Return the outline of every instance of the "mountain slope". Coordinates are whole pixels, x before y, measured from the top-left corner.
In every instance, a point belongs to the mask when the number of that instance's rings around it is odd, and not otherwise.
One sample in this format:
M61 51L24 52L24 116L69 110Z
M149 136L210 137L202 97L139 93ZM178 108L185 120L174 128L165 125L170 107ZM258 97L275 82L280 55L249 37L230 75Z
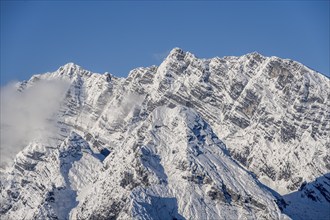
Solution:
M1 214L9 219L28 214L26 219L50 219L54 218L87 219L117 218L158 219L162 217L175 219L194 218L206 219L229 218L258 218L277 219L286 218L279 209L292 218L324 218L330 214L325 211L329 206L329 156L329 79L296 62L273 57L267 57L254 53L239 57L230 57L207 59L200 59L175 47L159 67L138 68L130 72L128 78L117 78L107 73L102 75L87 71L72 63L65 65L55 72L33 76L29 81L18 84L18 90L23 94L43 81L58 80L68 82L68 88L57 112L51 118L56 132L29 140L25 149L17 155L13 166L1 172ZM301 216L303 206L298 204L308 204L312 211ZM304 186L322 176L322 181ZM280 194L274 192L263 185L256 178Z
M303 180L309 181L329 171L329 164L327 153L329 142L327 138L330 130L329 97L329 79L310 70L298 63L273 57L266 58L255 52L239 58L234 57L216 58L209 60L199 60L189 53L178 49L173 51L160 67L158 76L162 77L157 95L161 95L174 102L191 105L209 122L219 136L228 146L234 157L259 176L266 184L282 193L287 193L298 188ZM274 186L281 185L281 189Z
M130 135L123 143L121 147L106 158L105 163L107 170L102 173L95 185L95 189L87 195L83 203L79 203L77 219L105 219L110 216L118 217L124 219L128 218L127 213L132 213L133 217L144 219L165 219L169 218L186 219L198 218L204 219L240 218L244 216L248 218L279 218L280 213L271 194L259 186L255 179L239 166L228 156L224 145L220 142L207 124L195 112L188 108L171 106L173 108L165 107L156 108L142 124L130 131ZM124 168L114 169L118 163L123 164ZM167 207L159 213L159 209L163 206ZM98 199L90 199L89 194Z

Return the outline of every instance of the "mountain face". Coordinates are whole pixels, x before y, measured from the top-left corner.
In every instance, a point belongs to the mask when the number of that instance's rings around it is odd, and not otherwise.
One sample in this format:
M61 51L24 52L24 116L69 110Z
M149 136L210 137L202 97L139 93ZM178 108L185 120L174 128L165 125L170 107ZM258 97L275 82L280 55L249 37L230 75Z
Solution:
M330 125L330 82L328 78L296 62L275 57L265 57L255 52L239 57L200 59L175 47L159 67L138 68L131 71L127 78L118 78L108 73L102 74L93 73L71 63L61 67L57 71L34 76L28 81L17 84L17 90L22 94L44 82L63 81L68 85L57 109L48 119L53 126L52 132L44 133L25 142L24 149L17 154L13 165L1 170L0 188L1 192L1 204L0 212L3 219L199 219L325 219L330 217L330 143L329 139ZM6 127L1 125L2 132Z

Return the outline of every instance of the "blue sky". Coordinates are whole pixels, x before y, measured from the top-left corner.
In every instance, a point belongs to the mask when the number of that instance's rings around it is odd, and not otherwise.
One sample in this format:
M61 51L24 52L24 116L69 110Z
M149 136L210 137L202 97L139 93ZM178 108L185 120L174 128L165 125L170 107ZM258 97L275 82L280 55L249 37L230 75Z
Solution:
M175 46L191 52L202 58L208 58L216 56L241 55L251 52L257 51L267 56L273 55L298 61L324 74L329 76L329 1L153 1L123 1L45 1L1 1L1 86L11 81L28 79L31 75L55 70L60 66L70 62L76 63L89 70L102 73L107 71L117 76L126 76L131 69L142 66L159 65L163 57Z

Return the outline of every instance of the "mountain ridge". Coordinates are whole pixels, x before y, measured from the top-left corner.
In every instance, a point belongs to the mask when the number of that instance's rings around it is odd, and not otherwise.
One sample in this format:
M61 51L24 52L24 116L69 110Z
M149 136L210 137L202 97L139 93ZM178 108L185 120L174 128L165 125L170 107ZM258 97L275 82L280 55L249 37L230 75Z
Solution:
M233 56L228 56L218 57L218 56L210 58L197 58L200 59L205 60L220 59L224 59L228 58L237 59L243 57L250 57L259 56L265 58L271 58L276 60L278 59L296 63L299 65L304 66L313 71L326 77L327 78L329 78L329 76L301 63L292 59L288 58L283 58L276 56L266 56L261 53L257 51L254 51L240 56L236 56L232 55ZM107 71L103 73L93 72L93 71L83 67L79 64L74 62L68 62L58 68L56 71L58 71L62 68L63 69L73 68L76 69L80 69L87 72L91 72L95 74L100 74L100 75L108 73L113 77L120 78L127 78L129 75L129 73L127 77L120 77L118 76L114 73L110 73ZM163 60L162 62L169 58L169 57L174 56L181 53L181 55L188 53L190 55L195 56L194 54L188 51L184 51L184 50L178 47L174 47L169 53ZM149 68L156 67L160 67L156 65L150 65L152 66L144 67L138 67L134 68L130 71L129 72L131 72L137 69ZM38 74L36 75L40 75L42 74Z
M110 74L96 74L72 63L66 64L54 72L34 76L26 83L18 86L23 91L43 81L61 79L69 82L69 87L54 120L59 131L45 141L34 143L18 156L12 171L1 175L1 198L9 200L0 212L8 217L24 213L16 210L26 210L25 200L15 195L16 191L26 198L33 192L24 191L25 183L15 187L14 181L38 183L41 173L53 172L61 180L38 189L37 199L43 208L35 209L30 218L43 218L100 219L110 217L122 219L132 218L143 219L161 219L156 210L165 205L169 207L160 215L180 219L195 217L197 212L199 218L224 218L231 216L251 218L269 218L274 219L311 217L317 214L320 218L329 215L326 211L330 204L326 199L330 191L328 175L330 162L327 154L330 145L327 136L329 132L329 79L296 62L275 57L265 57L257 53L252 53L239 57L200 59L178 48L174 48L160 66L133 69L127 78L118 78ZM83 143L91 148L77 154L70 150L67 171L56 172L62 153L56 153L58 146L66 146L70 149L77 143ZM283 195L299 190L305 182L311 182L322 175L326 176L315 184L311 184L302 193L307 199L303 200ZM222 142L234 163L219 154L213 155L218 144L213 141L213 136ZM252 185L243 190L241 180L234 177L238 171ZM50 160L51 168L39 161L38 157L50 155L58 160ZM179 195L176 180L188 188L183 200ZM310 204L314 204L315 213L303 214L299 212ZM90 192L90 199L83 189L94 182L98 186ZM57 200L66 200L72 209L64 209ZM174 134L170 133L181 123L180 129L192 132L188 135L179 130ZM168 155L175 155L181 151L180 158L188 158L185 163ZM256 184L260 181L282 195L275 195L261 184ZM94 178L79 181L75 180L95 172ZM33 174L36 179L25 180L26 173ZM184 205L188 200L192 201L189 208ZM131 161L122 166L120 162L126 160ZM96 170L85 169L92 164ZM185 111L187 116L176 118ZM202 122L194 122L196 117L201 118ZM219 164L230 167L224 170ZM261 213L267 209L268 216ZM81 187L71 188L79 183ZM226 172L232 173L227 179ZM207 204L213 204L214 208L210 208ZM164 153L163 148L170 150ZM246 194L246 190L254 193ZM99 197L92 196L95 192ZM186 175L187 170L192 173ZM115 184L110 186L109 181Z

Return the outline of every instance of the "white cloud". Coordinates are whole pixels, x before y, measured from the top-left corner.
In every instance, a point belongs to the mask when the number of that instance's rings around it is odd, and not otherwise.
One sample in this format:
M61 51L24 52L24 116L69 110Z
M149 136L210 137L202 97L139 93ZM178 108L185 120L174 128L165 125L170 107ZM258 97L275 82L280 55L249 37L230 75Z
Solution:
M68 83L61 81L39 81L32 86L20 92L15 88L14 83L1 88L1 127L0 166L6 166L12 162L16 154L24 148L28 142L34 139L45 135L46 132L51 133L55 128L54 124L49 120L58 109L60 107L60 103L68 88Z

